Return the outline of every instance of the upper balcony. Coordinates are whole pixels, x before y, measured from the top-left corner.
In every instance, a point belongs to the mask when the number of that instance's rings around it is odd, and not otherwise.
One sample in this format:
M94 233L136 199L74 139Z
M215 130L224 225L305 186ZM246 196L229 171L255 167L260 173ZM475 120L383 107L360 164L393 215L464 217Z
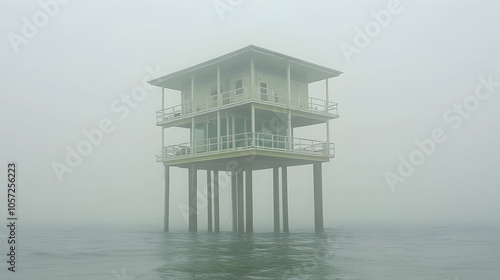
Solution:
M159 126L181 119L203 114L248 103L255 102L285 108L322 115L330 117L338 117L338 107L337 103L315 98L292 93L289 96L287 92L275 90L271 88L263 88L256 86L248 86L231 90L207 97L188 102L161 110L156 112L156 123Z

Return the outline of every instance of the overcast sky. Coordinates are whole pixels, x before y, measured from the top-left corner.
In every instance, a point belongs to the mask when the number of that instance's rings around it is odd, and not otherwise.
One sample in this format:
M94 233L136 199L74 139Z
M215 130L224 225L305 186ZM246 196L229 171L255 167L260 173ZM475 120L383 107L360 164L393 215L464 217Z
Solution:
M161 146L160 128L155 126L155 112L160 106L160 89L144 86L144 81L188 67L252 44L345 72L341 76L330 80L330 99L339 103L340 118L331 122L331 139L336 143L336 158L323 166L325 228L343 224L428 223L500 223L500 147L500 36L500 4L496 1L360 1L226 1L61 1L43 8L37 1L0 1L1 34L0 49L0 159L3 163L2 182L6 182L6 162L18 161L18 214L25 225L104 225L108 224L147 225L161 230L163 211L163 166L154 159ZM289 173L290 230L313 229L312 166L292 167ZM272 231L272 171L254 172L254 220L256 231ZM177 207L181 203L187 203L186 170L173 168L171 191L171 229L188 230ZM102 142L97 142L83 159L72 167L67 162L68 147L74 150L87 137L82 133L100 127L104 130ZM221 230L231 230L228 184L221 186ZM312 130L296 130L296 136L323 140L323 126ZM312 96L324 98L324 84L310 86ZM172 144L188 141L186 135L169 135L166 142ZM405 166L400 172L401 158L411 163L411 155L416 166L412 173ZM0 212L6 213L6 187L0 193ZM167 107L176 105L181 101L174 92L169 92ZM59 164L68 166L60 181L53 168ZM434 137L434 147L427 141L427 151L414 142ZM199 219L199 230L206 230L206 214L204 210ZM142 90L148 94L131 96ZM204 177L200 172L200 189Z

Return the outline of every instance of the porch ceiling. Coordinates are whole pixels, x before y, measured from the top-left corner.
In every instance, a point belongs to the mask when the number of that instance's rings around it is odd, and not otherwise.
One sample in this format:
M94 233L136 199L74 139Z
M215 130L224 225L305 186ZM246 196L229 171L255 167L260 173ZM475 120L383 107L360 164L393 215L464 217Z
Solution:
M175 161L165 162L164 165L169 166L173 166L181 168L188 168L194 164L197 169L206 170L235 171L240 168L245 169L245 165L248 161L252 166L252 170L261 170L284 166L296 166L312 164L316 162L329 162L329 158L325 157L311 156L281 153L261 150L250 150L246 151L229 153L224 158L210 156L184 159L181 161Z

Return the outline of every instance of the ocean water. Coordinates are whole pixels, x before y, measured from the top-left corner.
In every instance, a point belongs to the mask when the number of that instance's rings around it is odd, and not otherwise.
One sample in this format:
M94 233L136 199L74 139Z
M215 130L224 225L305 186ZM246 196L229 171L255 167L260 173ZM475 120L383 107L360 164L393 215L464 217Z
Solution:
M323 235L309 232L236 234L230 232L214 233L201 232L197 233L176 232L164 233L158 230L88 229L42 230L20 228L18 235L16 273L7 271L6 256L7 246L3 239L0 244L3 260L0 266L0 280L30 279L46 280L79 279L130 280L183 279L342 279L349 280L374 279L479 280L483 279L500 280L500 228L491 226L380 227L360 227L328 228Z

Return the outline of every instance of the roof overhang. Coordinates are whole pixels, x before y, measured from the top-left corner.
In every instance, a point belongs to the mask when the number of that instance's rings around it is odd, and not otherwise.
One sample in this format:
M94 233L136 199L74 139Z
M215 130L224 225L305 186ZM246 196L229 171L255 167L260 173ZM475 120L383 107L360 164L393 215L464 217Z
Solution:
M308 83L314 82L338 76L343 73L342 72L289 56L276 52L252 45L246 47L196 65L149 81L149 83L155 86L178 90L181 90L186 83L190 83L191 77L195 77L209 75L216 72L218 66L222 72L224 68L228 69L236 65L240 65L247 62L253 58L257 63L261 62L285 69L290 63L291 72L305 74Z

